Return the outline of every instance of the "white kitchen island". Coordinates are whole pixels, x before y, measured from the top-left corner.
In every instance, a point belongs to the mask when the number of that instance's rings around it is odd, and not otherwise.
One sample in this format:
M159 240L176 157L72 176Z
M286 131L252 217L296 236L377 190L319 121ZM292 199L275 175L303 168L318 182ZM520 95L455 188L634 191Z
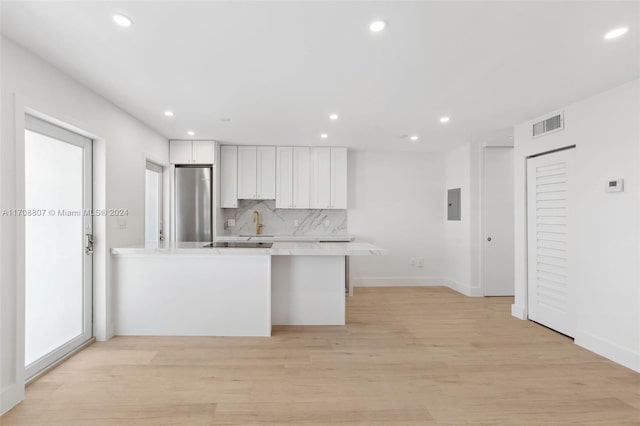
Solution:
M203 248L204 243L186 243L138 246L112 249L113 310L115 333L121 335L241 336L271 336L271 325L345 325L345 256L384 255L385 250L367 243L334 243L274 242L272 247L244 248Z

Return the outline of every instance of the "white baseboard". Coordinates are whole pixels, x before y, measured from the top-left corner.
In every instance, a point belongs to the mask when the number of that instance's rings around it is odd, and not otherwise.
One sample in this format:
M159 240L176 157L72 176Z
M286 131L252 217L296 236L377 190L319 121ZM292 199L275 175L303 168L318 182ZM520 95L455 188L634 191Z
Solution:
M455 291L470 297L483 297L483 292L482 288L476 287L471 287L467 285L459 283L455 281L451 280L446 280L447 286Z
M350 282L352 287L395 287L418 286L447 286L447 280L442 278L426 277L351 277Z
M522 320L526 320L527 319L526 310L523 306L512 304L511 307L511 315L517 318Z
M481 288L475 288L460 284L454 281L445 278L433 277L351 277L350 281L352 287L396 287L419 286L441 286L448 287L464 295L472 297L483 297L483 292Z
M24 386L19 386L15 383L2 389L0 393L0 415L3 415L18 404L24 399Z
M575 334L574 343L584 348L611 360L637 372L640 372L640 353L631 350L592 334L578 330Z

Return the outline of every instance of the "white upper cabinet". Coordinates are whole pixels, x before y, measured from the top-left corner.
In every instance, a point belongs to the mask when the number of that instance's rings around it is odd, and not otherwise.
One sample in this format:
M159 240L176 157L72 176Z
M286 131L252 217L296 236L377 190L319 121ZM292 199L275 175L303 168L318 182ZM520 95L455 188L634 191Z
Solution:
M220 192L221 208L237 208L238 202L238 146L220 146L220 158L219 162L220 172Z
M305 209L309 209L310 205L309 187L309 181L310 173L309 166L310 148L306 147L277 147L277 169L276 180L277 184L276 199L276 208Z
M259 146L256 148L257 160L257 170L256 174L257 180L256 184L257 190L257 199L276 199L276 148L272 146Z
M243 199L257 199L257 151L255 146L238 146L238 198Z
M206 165L215 163L215 141L202 141L180 140L172 140L169 142L170 154L170 163L175 164L202 164Z
M315 147L311 149L311 174L310 190L311 198L310 207L314 209L347 209L347 148L335 148Z
M276 180L277 184L276 193L276 208L293 208L293 147L277 147Z
M310 178L311 176L310 207L313 209L323 209L330 208L331 202L331 148L319 147L313 147L311 150Z
M200 164L215 164L215 143L211 141L193 141L193 154L195 163Z
M331 199L330 208L335 209L347 209L347 149L342 147L335 148L331 148Z
M275 207L279 209L347 209L347 148L313 147L233 146L223 146L220 153L221 175L221 203L223 208L236 208L238 199L275 200ZM232 164L237 165L234 170Z
M176 140L171 140L170 143L170 163L175 164L190 164L193 157L192 141Z
M238 146L238 198L243 199L276 199L276 148L271 146Z
M295 147L293 150L293 208L302 209L310 209L310 147Z

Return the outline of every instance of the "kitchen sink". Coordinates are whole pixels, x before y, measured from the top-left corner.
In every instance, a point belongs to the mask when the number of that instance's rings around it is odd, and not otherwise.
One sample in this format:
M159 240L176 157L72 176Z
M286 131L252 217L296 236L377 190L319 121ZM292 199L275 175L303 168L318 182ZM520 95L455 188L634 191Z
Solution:
M248 242L244 241L242 242L219 242L209 243L203 246L203 248L271 248L274 243L264 242Z

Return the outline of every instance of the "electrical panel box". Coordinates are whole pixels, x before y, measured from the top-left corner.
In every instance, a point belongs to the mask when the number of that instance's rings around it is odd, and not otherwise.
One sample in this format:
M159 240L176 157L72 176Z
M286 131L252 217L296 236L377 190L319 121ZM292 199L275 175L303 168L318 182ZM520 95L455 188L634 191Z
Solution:
M448 189L447 210L447 220L452 221L461 221L461 188Z

